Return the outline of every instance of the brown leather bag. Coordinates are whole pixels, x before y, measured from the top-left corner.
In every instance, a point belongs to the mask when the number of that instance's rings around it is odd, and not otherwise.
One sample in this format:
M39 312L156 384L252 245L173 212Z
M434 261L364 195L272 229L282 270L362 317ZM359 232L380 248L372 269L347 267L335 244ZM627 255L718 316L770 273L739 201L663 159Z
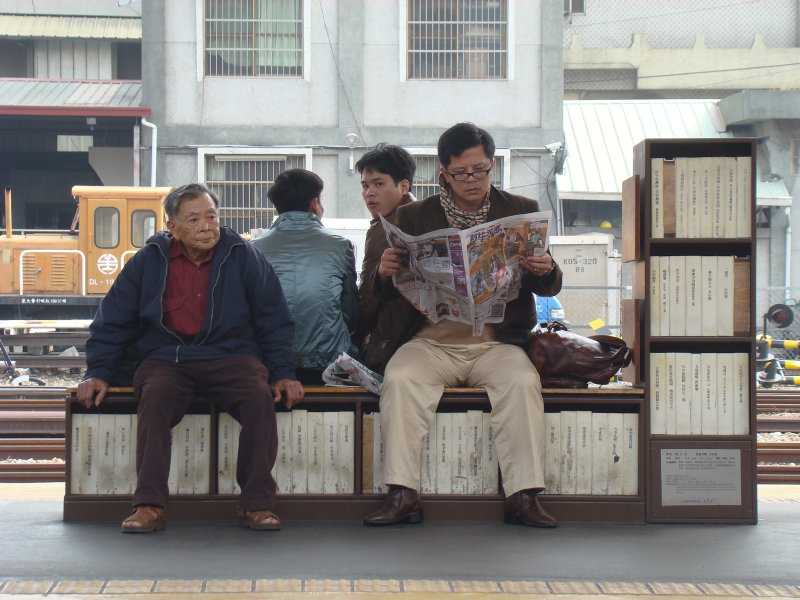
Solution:
M625 341L620 338L604 335L597 335L586 337L568 330L566 326L559 322L552 322L544 329L534 332L529 340L527 351L530 358L539 373L543 387L560 388L576 388L587 387L589 382L606 385L620 369L630 364L632 353Z

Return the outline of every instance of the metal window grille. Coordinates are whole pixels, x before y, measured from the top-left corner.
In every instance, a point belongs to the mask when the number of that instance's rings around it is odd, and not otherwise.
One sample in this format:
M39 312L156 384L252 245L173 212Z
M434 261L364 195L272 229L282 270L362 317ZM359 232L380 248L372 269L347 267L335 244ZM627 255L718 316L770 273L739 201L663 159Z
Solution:
M267 192L277 175L290 168L305 168L305 156L266 156L220 155L206 155L206 183L217 195L220 201L220 222L241 234L247 234L254 229L268 229L277 213L267 196Z
M302 76L303 56L303 25L302 0L205 0L205 76Z
M507 0L408 0L408 79L505 79L507 75L507 13Z
M414 155L416 167L411 193L419 200L432 195L439 193L439 172L440 164L437 156L425 155ZM503 172L503 157L499 156L495 156L495 167L492 173L491 178L492 184L499 188L503 186L502 176Z

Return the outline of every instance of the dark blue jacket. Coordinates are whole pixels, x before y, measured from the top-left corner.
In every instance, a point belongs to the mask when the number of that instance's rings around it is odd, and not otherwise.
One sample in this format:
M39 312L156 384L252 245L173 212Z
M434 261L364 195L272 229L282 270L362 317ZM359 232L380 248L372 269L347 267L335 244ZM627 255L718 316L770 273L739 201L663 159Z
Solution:
M171 235L165 232L156 233L127 263L103 300L90 327L90 337L86 345L87 370L85 378L94 377L108 382L116 370L126 347L135 344L142 359L149 358L179 362L194 360L212 360L238 355L254 355L268 367L270 382L285 378L295 379L292 348L294 325L277 276L262 254L229 228L222 226L212 263L206 317L200 332L188 344L163 323L162 299L167 279Z

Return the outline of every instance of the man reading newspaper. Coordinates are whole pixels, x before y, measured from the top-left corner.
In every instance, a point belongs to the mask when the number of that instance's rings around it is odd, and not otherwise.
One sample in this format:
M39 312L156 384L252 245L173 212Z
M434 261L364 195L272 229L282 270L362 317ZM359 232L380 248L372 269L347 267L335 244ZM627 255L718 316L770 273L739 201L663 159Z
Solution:
M561 290L562 273L548 252L535 250L545 240L521 231L510 237L489 237L467 248L465 264L481 265L469 273L459 274L450 269L454 287L468 289L474 307L477 297L506 298L501 319L485 319L479 328L473 320L445 318L445 312L462 311L457 298L437 302L427 316L420 311L412 329L386 333L406 340L387 363L380 401L381 430L385 446L384 482L390 488L382 508L364 519L366 526L421 522L424 513L419 493L421 448L445 387L471 386L485 388L491 403L493 436L503 480L506 522L541 527L556 527L556 520L544 511L536 496L544 487L544 415L540 379L522 347L536 318L533 294L552 296ZM396 225L401 232L414 236L449 228L464 230L514 216L540 212L536 201L502 191L491 185L495 148L491 134L470 123L458 123L442 134L438 144L440 194L398 208ZM443 261L454 246L434 239L410 253L396 236L392 246L384 251L372 284L377 294L386 300L397 297L404 273L413 272L416 262ZM487 250L487 245L496 245L500 239L516 253L517 296L512 291L514 276L496 252Z

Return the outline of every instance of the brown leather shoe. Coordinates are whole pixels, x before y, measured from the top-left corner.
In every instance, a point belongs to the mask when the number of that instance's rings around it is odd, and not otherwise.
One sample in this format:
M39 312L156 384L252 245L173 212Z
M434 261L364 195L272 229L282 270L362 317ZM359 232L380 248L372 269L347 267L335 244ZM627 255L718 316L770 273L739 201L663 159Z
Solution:
M505 522L511 524L521 524L534 527L551 528L557 527L557 523L556 519L546 512L541 505L538 498L538 494L540 490L529 489L518 492L509 497L505 501L505 511L504 509Z
M276 531L281 529L281 521L272 511L268 510L247 511L237 505L237 514L239 518L239 524L243 527L255 530L266 531Z
M139 505L134 508L134 512L121 523L121 532L126 533L148 533L165 529L166 525L165 512L165 508L147 505Z
M423 518L422 502L417 491L403 486L390 486L390 490L381 509L369 515L363 520L363 524L371 526L390 525L405 523L414 524L422 522Z

